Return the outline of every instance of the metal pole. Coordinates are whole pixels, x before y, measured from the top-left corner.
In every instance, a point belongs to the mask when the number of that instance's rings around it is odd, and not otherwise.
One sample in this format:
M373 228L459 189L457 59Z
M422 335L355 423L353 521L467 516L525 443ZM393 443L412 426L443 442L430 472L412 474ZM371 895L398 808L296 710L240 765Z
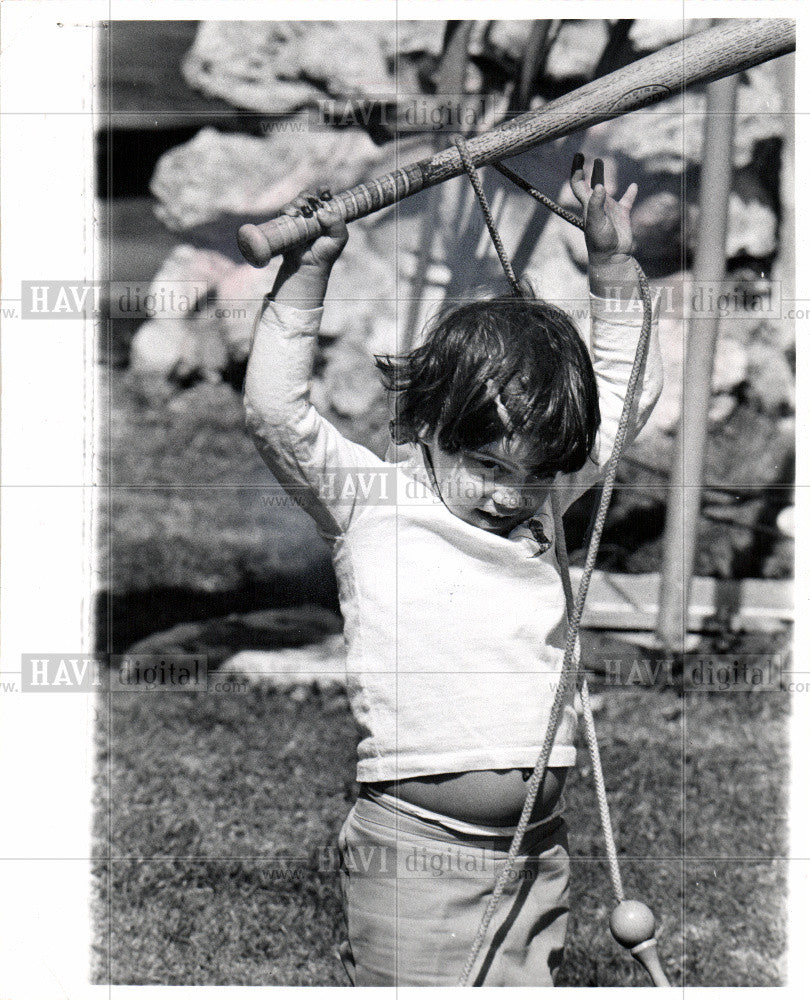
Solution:
M689 598L694 565L706 446L708 413L719 318L715 307L726 270L726 244L729 194L731 180L737 76L715 81L708 86L699 212L699 231L693 273L689 334L684 358L682 411L675 442L666 522L659 610L658 637L665 651L682 654L685 633L688 628Z

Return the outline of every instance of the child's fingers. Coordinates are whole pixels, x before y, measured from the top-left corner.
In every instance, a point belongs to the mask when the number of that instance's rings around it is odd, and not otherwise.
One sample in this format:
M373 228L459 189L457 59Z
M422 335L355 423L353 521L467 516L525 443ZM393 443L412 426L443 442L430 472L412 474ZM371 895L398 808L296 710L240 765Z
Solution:
M604 174L604 163L602 159L596 158L594 161L591 178L591 188L593 189L600 185L604 186L605 181Z
M291 202L292 205L298 208L301 214L306 217L311 217L319 203L317 196L312 191L304 189Z
M288 216L295 217L307 214L304 210L309 208L306 197L306 192L301 192L294 198L280 209L280 213ZM311 209L309 213L311 216Z
M631 183L618 203L620 205L624 207L627 211L631 210L635 202L638 192L638 185L635 183Z
M310 217L324 210L333 210L329 204L332 198L331 194L327 189L323 189L318 196L308 190L303 190L290 201L280 209L280 213L293 217L300 216Z
M579 151L573 158L570 182L572 190L580 203L584 206L587 204L590 194L590 189L585 179L584 166L584 155Z
M316 212L316 216L321 224L324 233L331 238L340 241L344 241L348 236L348 230L344 219L335 208L330 205L321 205Z
M586 237L590 236L593 238L603 231L608 224L608 214L606 208L606 192L604 186L600 185L597 189L593 190L586 206L585 217Z
M303 190L280 210L280 214L295 217L316 218L321 227L321 233L340 244L345 244L348 238L348 232L345 221L332 201L331 193L326 189L321 189L318 196L309 190ZM318 238L313 235L312 240Z
M603 213L604 213L605 205L607 196L604 185L599 185L599 187L595 188L592 192L588 205L589 212L595 209Z
M326 203L320 202L317 207L315 213L317 217L326 223L330 223L336 220L342 220L342 216L335 205L328 202Z

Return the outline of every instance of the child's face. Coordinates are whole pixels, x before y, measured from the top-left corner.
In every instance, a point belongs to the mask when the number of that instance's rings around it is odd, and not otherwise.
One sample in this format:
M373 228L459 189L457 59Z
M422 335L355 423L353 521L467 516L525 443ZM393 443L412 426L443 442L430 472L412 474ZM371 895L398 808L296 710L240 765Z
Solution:
M536 452L527 441L518 438L508 442L504 438L477 449L451 454L440 448L436 434L428 445L434 473L442 500L451 513L468 523L483 530L505 536L535 513L544 504L554 477L538 478L529 471L536 462Z

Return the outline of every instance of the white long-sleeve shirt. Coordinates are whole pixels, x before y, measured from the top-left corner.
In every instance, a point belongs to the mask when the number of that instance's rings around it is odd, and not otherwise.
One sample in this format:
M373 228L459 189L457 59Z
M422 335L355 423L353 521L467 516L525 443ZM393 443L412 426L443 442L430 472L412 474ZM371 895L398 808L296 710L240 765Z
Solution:
M267 303L258 324L245 389L246 420L261 454L282 487L312 516L332 548L347 647L347 683L351 706L362 733L358 751L357 780L367 782L462 771L533 767L539 755L562 666L565 638L565 603L554 545L540 545L525 523L505 538L470 525L449 512L434 491L418 447L399 448L402 460L388 463L340 434L310 403L312 362L322 309L300 310L285 304ZM641 325L641 314L616 313L611 302L591 296L591 348L599 394L601 424L591 461L578 473L555 477L564 509L601 476L613 445ZM628 444L644 425L661 391L662 369L655 321L647 359L629 428ZM549 766L575 763L573 689L568 695ZM535 515L552 544L554 527L549 500Z

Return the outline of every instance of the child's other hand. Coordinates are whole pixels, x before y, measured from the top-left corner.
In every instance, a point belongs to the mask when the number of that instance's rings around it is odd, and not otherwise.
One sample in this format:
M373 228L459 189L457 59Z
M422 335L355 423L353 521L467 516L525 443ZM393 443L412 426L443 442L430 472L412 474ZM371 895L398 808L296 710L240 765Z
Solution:
M591 260L606 260L619 256L632 255L634 243L630 217L630 212L637 196L638 188L634 182L630 185L620 200L616 201L607 194L604 184L604 165L602 159L595 159L590 184L585 179L584 154L578 153L574 156L570 181L573 192L584 209L586 246Z
M331 193L326 189L322 189L319 195L305 189L282 208L280 213L293 217L303 216L309 218L314 215L321 225L321 233L305 246L292 249L285 254L285 263L296 269L302 266L313 266L328 270L339 257L348 239L348 230L344 220L331 204Z

